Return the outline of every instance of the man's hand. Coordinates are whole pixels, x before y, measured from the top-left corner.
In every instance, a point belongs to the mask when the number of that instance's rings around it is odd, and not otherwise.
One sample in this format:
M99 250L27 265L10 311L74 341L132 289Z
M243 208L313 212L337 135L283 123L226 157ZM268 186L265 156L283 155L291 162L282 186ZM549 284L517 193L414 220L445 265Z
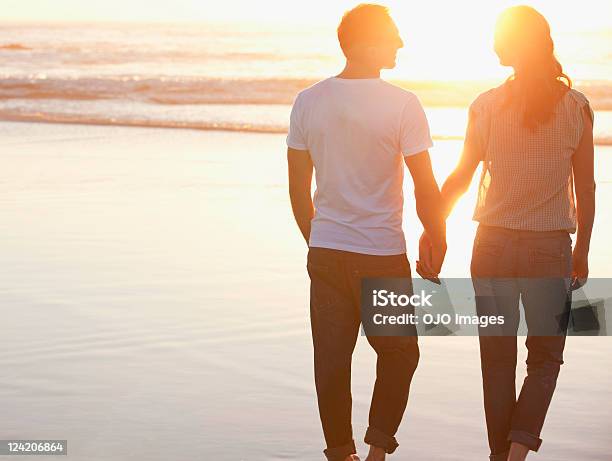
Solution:
M446 252L446 245L439 246L434 246L426 232L424 232L419 241L419 259L417 262L417 273L423 278L431 281L435 283L440 284L439 276Z

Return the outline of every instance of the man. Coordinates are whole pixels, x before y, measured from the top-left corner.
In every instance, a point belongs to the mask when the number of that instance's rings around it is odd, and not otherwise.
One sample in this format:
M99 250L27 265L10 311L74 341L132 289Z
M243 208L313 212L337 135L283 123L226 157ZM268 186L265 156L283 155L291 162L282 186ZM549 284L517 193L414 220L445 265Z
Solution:
M364 3L346 13L338 29L338 36L346 61L345 69L337 76L326 79L303 91L297 96L291 115L289 134L287 138L290 198L296 221L309 246L308 270L311 281L311 321L314 351L315 379L320 415L327 447L324 452L329 461L358 460L352 434L350 378L352 353L358 336L360 320L360 284L363 277L411 277L402 227L403 185L403 165L404 161L413 177L418 215L427 235L420 257L429 277L438 275L446 250L445 227L438 186L433 175L428 150L432 143L424 110L415 95L380 79L380 69L394 68L397 50L404 45L386 7ZM394 437L406 407L411 380L419 359L419 353L416 336L367 337L377 354L376 382L373 393L365 442L371 446L367 461L381 461L399 445ZM313 166L316 173L316 191L312 202L311 189Z

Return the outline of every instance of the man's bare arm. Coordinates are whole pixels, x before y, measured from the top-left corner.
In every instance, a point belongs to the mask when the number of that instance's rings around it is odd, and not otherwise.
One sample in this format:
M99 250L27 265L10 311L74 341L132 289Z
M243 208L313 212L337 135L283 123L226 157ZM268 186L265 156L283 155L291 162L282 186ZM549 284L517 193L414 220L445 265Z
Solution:
M446 242L446 232L440 192L439 188L434 176L428 151L424 151L415 155L405 157L405 162L413 179L417 213L420 220L433 245L438 247L445 246Z
M444 211L440 191L434 176L428 151L424 151L414 155L405 157L405 162L413 179L417 213L431 244L432 257L423 261L432 274L437 275L440 271L446 250L446 229Z
M287 153L289 185L289 192L291 204L295 220L307 244L309 242L311 227L311 222L314 216L314 207L311 194L311 187L313 171L313 165L310 155L308 151L299 150L288 148Z

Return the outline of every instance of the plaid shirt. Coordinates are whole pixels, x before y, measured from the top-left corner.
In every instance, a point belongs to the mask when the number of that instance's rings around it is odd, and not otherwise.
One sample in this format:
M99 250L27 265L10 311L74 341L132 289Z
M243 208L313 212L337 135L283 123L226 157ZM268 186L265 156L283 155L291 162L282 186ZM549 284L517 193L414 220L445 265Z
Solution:
M561 98L550 120L532 129L523 126L522 112L504 107L506 84L479 95L470 107L469 119L465 142L467 148L475 149L480 153L483 165L476 208L472 219L486 225L514 229L536 231L566 230L576 232L576 213L573 186L572 157L578 146L583 134L585 109L593 119L593 112L586 97L578 91L571 89Z

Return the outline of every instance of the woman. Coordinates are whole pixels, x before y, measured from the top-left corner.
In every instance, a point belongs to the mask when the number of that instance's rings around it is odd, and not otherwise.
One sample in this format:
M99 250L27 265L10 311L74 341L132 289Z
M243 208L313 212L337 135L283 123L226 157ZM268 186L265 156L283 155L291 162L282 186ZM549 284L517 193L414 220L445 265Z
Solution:
M530 450L537 451L541 442L539 437L554 390L562 359L567 323L570 279L576 284L585 282L588 275L588 254L595 207L595 189L593 167L593 114L585 97L571 88L571 83L554 55L549 26L544 17L531 7L520 6L505 10L498 20L495 36L495 50L502 65L514 67L514 75L502 85L479 96L471 105L464 149L460 162L443 186L442 195L448 214L459 196L467 190L477 166L483 162L478 198L474 219L480 223L474 243L471 268L478 315L505 315L503 331L479 335L486 420L492 460L524 460ZM517 334L519 322L519 296L523 302L528 330L526 345L528 349L527 374L518 401L515 392L515 373L517 361ZM576 242L572 254L569 234L577 230ZM426 262L420 263L420 272L433 276ZM422 249L429 245L425 234L421 241Z

